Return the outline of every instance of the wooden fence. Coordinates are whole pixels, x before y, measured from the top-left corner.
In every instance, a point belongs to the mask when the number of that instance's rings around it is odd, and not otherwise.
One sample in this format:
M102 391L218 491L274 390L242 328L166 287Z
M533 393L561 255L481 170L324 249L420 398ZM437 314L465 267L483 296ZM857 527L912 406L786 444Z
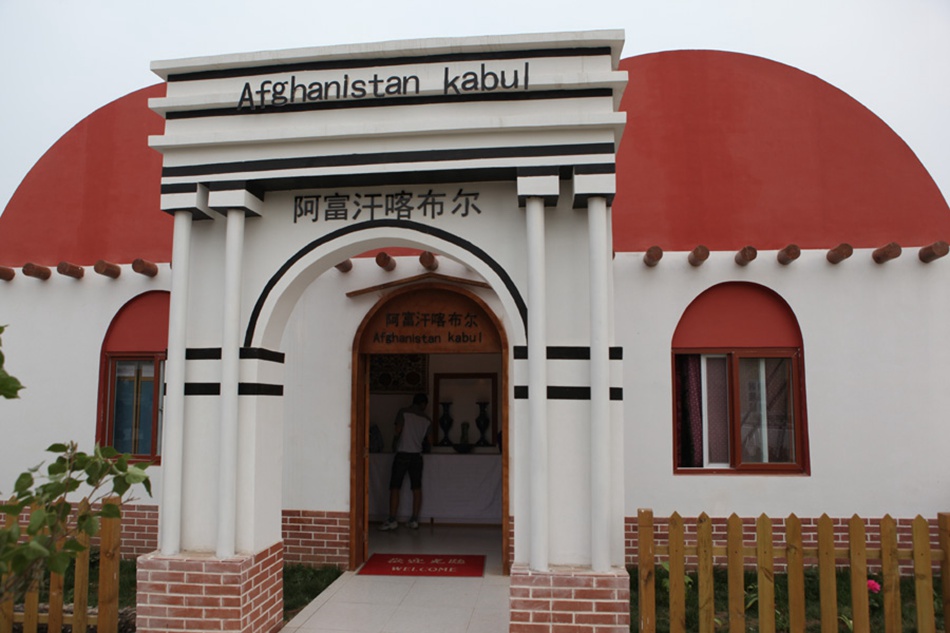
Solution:
M99 536L99 564L97 613L91 615L88 604L89 586L90 538L83 534L78 539L85 549L78 554L75 560L72 613L64 613L64 576L53 573L49 574L49 591L48 608L41 610L39 602L39 586L36 582L25 597L23 611L16 610L12 598L0 603L0 633L11 633L14 623L21 623L23 633L36 633L40 624L45 624L50 633L60 633L64 625L71 626L74 632L83 633L90 627L95 627L99 633L115 633L118 629L119 568L121 537L121 519L101 518ZM80 503L80 512L88 511L88 501L84 500ZM0 527L6 516L0 515Z
M902 561L912 561L914 573L916 630L921 633L933 633L936 629L932 569L939 567L942 583L942 602L945 618L950 610L950 513L938 514L939 548L932 549L928 522L918 515L912 524L912 549L899 549L896 524L889 516L880 523L880 547L869 548L865 535L865 521L856 515L849 521L848 548L836 548L833 521L825 514L818 521L817 547L803 547L801 520L792 514L785 522L784 543L773 543L772 520L763 514L756 521L755 542L751 545L744 541L741 519L734 514L728 518L726 545L713 545L712 521L704 512L697 520L695 541L687 545L683 519L675 512L669 519L669 537L667 546L657 545L654 536L654 519L651 509L638 512L638 575L640 632L654 633L656 629L655 571L658 557L665 559L669 567L670 629L671 633L685 633L686 581L686 557L694 559L698 577L699 633L713 633L717 625L714 602L713 559L719 557L727 560L728 608L728 632L735 633L746 631L746 604L744 574L750 560L754 560L757 576L758 631L765 633L774 633L776 626L774 569L776 561L784 562L788 583L788 630L795 633L805 631L805 560L818 562L821 633L836 633L839 629L836 575L837 561L844 560L850 568L851 606L851 627L855 633L870 633L867 560L880 560L885 633L899 633L902 629L899 567Z

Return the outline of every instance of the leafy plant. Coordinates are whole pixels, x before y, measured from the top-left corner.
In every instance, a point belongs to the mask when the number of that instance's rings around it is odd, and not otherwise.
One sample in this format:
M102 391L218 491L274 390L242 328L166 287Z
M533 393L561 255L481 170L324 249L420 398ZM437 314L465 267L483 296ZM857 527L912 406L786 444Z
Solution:
M0 351L0 396L6 399L19 398L18 393L23 387L19 380L8 373L4 368L4 357L2 351ZM0 335L4 332L6 326L0 326Z
M79 540L80 535L94 536L99 530L99 518L120 518L120 504L129 501L131 488L140 483L151 496L151 487L145 464L131 464L129 454L120 455L115 449L96 447L92 455L79 451L76 443L53 444L46 450L57 456L42 472L42 464L19 475L14 485L14 498L0 505L0 513L6 514L6 524L0 531L0 577L9 574L0 585L0 600L21 597L47 567L54 572L63 574L77 553L85 548ZM90 503L75 510L68 497L84 485L88 487L84 492ZM28 518L25 530L20 527L19 519L25 512ZM104 503L108 497L117 498L118 503Z

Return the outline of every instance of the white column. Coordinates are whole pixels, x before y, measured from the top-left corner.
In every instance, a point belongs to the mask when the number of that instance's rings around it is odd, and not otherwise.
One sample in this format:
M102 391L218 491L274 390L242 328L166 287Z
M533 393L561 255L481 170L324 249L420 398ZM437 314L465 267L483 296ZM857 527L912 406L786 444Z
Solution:
M547 432L546 315L545 234L544 199L539 197L529 197L526 201L528 268L528 368L529 372L528 389L531 457L530 472L530 526L529 567L537 571L547 571L549 564L549 524L550 518L548 436Z
M245 215L244 209L228 209L227 214L224 284L224 310L222 328L221 379L221 412L219 438L219 475L218 522L216 555L221 558L235 555L236 532L238 416L238 390L240 358L240 314Z
M192 215L190 210L175 211L172 262L172 277L169 316L168 344L165 375L166 389L163 426L162 459L162 495L160 517L160 550L163 555L175 555L181 550L181 532L184 436L184 402L186 327L188 306L188 286L190 262Z
M607 237L607 206L605 197L590 197L588 203L590 301L590 370L591 392L591 562L593 571L600 572L610 570L611 505L611 480L610 369L609 363L610 329L609 270L609 241Z

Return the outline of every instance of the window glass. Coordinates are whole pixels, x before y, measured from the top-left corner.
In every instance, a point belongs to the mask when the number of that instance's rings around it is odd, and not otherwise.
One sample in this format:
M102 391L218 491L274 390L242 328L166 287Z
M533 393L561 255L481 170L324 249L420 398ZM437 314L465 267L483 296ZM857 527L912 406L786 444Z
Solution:
M793 396L795 389L793 350L788 351L789 356L763 357L738 350L727 353L695 354L676 354L678 464L679 468L727 469L760 465L798 466L797 416Z
M161 362L154 358L146 359L122 359L113 361L114 373L113 400L111 426L111 444L117 451L139 455L157 455L153 448L156 444L161 417L157 405L162 400L158 395L158 387L160 383L156 383L156 366L161 372Z
M707 417L706 431L707 458L705 464L710 465L721 465L728 466L730 462L728 377L727 358L723 356L706 356L705 361L705 398Z

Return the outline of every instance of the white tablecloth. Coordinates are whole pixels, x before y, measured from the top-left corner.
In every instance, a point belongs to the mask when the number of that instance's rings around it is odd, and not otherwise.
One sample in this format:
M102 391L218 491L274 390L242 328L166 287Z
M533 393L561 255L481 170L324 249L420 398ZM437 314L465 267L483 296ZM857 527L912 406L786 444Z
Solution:
M423 499L419 520L426 522L431 518L438 522L500 524L502 519L502 455L492 454L425 454L422 482ZM388 514L390 473L393 457L392 453L370 454L369 493L369 512L371 521L384 520ZM411 512L411 495L408 473L403 482L398 516L399 520L407 520Z

